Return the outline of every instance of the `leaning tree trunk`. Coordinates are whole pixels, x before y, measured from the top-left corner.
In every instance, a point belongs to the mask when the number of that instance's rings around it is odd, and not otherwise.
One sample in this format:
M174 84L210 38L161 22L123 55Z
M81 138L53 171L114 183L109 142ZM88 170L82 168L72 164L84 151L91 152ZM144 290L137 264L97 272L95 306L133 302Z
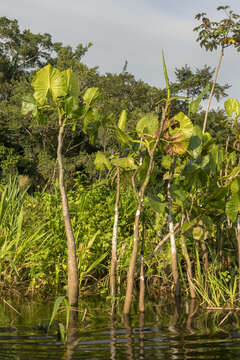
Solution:
M115 209L114 224L113 228L112 245L112 256L111 260L110 277L110 291L112 299L112 305L114 306L116 299L116 280L117 260L117 246L118 226L119 210L120 190L120 170L121 169L117 168L117 183L116 194Z
M64 181L64 170L62 156L62 148L63 140L64 124L61 122L60 124L58 138L58 142L57 157L59 169L59 185L61 196L62 207L62 211L65 229L67 240L68 262L68 285L67 289L69 301L71 306L78 307L78 296L79 292L78 279L78 269L76 251L74 234L73 234L69 211L68 201Z
M167 192L168 202L168 211L169 209L168 218L168 223L170 236L171 252L171 261L173 278L174 284L174 289L175 295L177 298L180 294L180 285L178 269L177 258L177 253L175 236L173 219L172 210L172 203L171 188L172 178L175 170L176 160L176 156L175 156L170 174L170 178L168 182Z

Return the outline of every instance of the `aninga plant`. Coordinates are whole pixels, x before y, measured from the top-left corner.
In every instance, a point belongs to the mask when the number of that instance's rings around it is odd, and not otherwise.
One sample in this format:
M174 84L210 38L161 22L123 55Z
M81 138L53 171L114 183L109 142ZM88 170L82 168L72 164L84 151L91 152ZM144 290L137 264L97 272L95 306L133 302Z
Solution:
M58 135L57 158L58 164L59 186L61 197L63 219L67 241L68 259L68 284L67 289L69 301L72 307L77 307L78 303L79 288L78 265L76 251L76 246L69 211L68 200L64 182L64 170L63 157L62 153L64 132L67 126L71 126L75 130L81 119L82 121L82 128L86 130L90 122L94 121L92 105L99 96L99 91L96 87L88 89L83 96L82 106L79 104L78 93L78 79L70 68L62 72L48 64L37 72L32 82L34 90L33 96L29 95L25 96L22 105L22 113L25 115L30 113L40 121L48 122L57 119L58 125Z

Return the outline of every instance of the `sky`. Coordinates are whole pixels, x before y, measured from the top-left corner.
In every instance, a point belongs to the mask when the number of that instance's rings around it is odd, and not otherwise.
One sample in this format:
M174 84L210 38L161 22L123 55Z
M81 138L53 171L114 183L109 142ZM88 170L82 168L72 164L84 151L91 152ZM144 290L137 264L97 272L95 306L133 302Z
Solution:
M215 9L221 5L230 5L235 12L240 14L240 0L231 0L224 2L213 0L118 0L32 0L0 0L0 16L5 16L11 19L17 19L21 29L29 29L34 33L48 33L52 35L53 41L59 41L66 45L75 46L80 43L85 44L92 41L93 45L82 60L90 67L99 66L99 73L111 72L116 73L121 72L126 60L128 61L128 71L135 75L136 79L140 79L150 84L161 88L165 87L162 71L162 49L164 50L170 81L175 81L174 70L187 64L193 69L201 68L206 64L216 68L219 52L205 52L196 41L197 34L193 32L193 28L199 24L194 18L197 13L206 12L209 19L219 21L222 14ZM240 53L234 49L228 48L225 52L218 81L221 84L229 83L232 87L228 91L229 97L237 97L240 101ZM212 106L217 107L216 102Z

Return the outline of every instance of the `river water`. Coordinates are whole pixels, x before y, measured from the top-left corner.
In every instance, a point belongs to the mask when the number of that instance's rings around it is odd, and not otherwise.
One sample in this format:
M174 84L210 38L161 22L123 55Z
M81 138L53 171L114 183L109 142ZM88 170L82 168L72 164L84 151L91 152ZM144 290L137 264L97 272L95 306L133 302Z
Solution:
M70 344L66 345L61 341L59 333L59 323L65 324L65 315L64 308L59 315L48 333L47 328L53 307L53 302L2 299L0 306L0 359L8 360L66 359L66 360L85 359L97 360L102 359L120 360L147 359L151 360L160 359L240 359L240 318L238 312L210 312L205 310L196 303L184 302L177 306L171 299L167 302L147 302L145 315L138 315L137 310L137 304L133 309L133 313L130 318L123 318L118 310L114 319L109 316L109 310L105 300L96 298L82 301L79 310L77 329L75 333L74 341Z

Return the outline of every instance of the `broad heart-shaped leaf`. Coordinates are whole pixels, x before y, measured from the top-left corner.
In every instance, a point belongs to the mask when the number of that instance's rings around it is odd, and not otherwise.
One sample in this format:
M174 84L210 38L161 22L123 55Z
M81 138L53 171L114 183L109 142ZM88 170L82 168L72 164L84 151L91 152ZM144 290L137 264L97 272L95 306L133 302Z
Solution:
M84 104L88 106L89 108L95 100L100 97L100 92L98 88L94 87L87 89L83 96L83 98Z
M228 116L232 117L233 113L235 113L235 116L238 117L240 116L240 105L237 99L233 98L231 98L224 102L224 104L225 110Z
M199 95L197 99L190 102L189 107L189 114L190 116L194 114L198 109L201 102L203 98L207 93L209 91L210 85L211 84L207 84L207 85L203 90L201 94Z
M22 107L21 111L24 116L30 112L32 112L36 111L37 105L36 101L31 93L23 97Z
M136 130L139 136L140 137L144 135L148 135L153 137L156 136L156 133L158 129L158 117L154 114L150 114L152 113L148 114L139 120L136 127Z
M125 131L127 117L127 113L126 110L122 110L121 114L120 115L118 123L118 127L121 131Z
M137 169L137 165L135 164L134 159L130 156L123 158L112 159L111 161L114 166L126 169L130 169L132 170Z
M66 82L67 86L67 90L68 94L73 96L76 97L78 96L78 92L79 88L78 83L78 79L75 73L72 72L72 69L68 69L62 72L63 76L64 75Z
M234 193L230 196L232 197L227 201L226 206L226 214L231 221L233 222L236 220L238 213L240 210L240 200L239 195L238 193Z
M104 170L104 169L106 166L109 171L111 168L111 163L108 158L103 154L105 153L103 153L99 151L98 153L97 151L96 157L94 163L97 170Z
M188 148L189 140L192 135L193 130L193 126L191 121L184 113L180 112L171 119L171 123L175 124L178 123L180 127L175 127L173 130L170 125L169 130L169 132L172 139L168 145L166 147L166 151L170 154L176 154L180 155L186 152L187 148Z
M39 104L42 105L47 101L48 94L51 93L53 100L56 101L58 97L62 97L67 95L67 86L66 79L63 73L62 73L57 69L53 67L49 64L44 67L37 72L32 82L32 86L34 87L34 97Z

